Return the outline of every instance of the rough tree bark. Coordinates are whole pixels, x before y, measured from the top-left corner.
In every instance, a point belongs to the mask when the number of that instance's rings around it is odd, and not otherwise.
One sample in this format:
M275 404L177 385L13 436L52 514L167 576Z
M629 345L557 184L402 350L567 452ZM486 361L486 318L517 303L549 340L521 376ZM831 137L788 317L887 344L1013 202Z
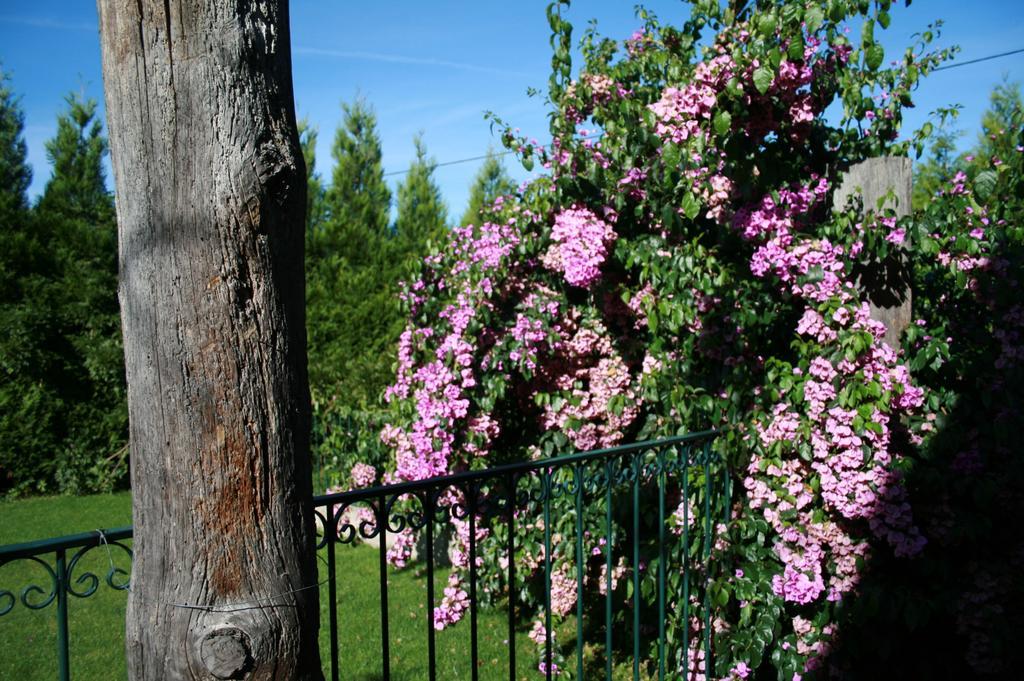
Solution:
M121 274L120 292L129 402L135 544L125 633L130 679L322 679L317 643L318 609L313 525L307 511L311 497L308 429L310 414L304 332L303 225L306 181L293 110L287 0L98 0L106 100L116 192Z

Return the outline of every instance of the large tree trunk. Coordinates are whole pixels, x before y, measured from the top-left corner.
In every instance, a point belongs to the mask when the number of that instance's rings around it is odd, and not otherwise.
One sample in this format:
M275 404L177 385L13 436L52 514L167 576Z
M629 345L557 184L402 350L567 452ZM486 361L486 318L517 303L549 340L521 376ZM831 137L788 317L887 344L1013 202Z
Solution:
M318 612L313 524L307 510L312 495L309 462L309 401L305 351L303 255L305 176L294 116L286 0L99 0L103 65L119 228L122 318L128 387L135 542L126 642L130 679L312 679L322 677L317 644Z

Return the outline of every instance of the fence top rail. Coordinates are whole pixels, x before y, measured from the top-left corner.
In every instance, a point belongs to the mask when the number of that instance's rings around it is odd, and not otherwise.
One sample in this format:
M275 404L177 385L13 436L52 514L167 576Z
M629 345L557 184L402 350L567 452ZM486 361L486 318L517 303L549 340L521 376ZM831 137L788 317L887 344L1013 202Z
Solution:
M663 449L679 445L714 439L719 434L714 429L689 434L633 443L616 447L577 453L532 461L514 463L475 471L468 471L421 480L316 496L313 500L313 508L334 504L361 501L387 495L398 495L419 492L441 484L445 486L475 482L491 478L499 478L538 470L622 455L644 450ZM96 530L21 543L0 546L0 564L22 558L69 549L98 545L103 542L112 542L133 538L133 526L125 526L117 528Z
M133 526L124 526L118 528L93 530L86 532L49 538L27 542L0 546L0 564L13 560L41 554L76 548L94 546L104 542L112 542L129 539L133 536Z
M347 491L320 496L314 499L315 506L361 501L378 498L385 495L400 495L418 492L441 485L447 486L509 476L549 468L559 468L576 463L585 462L597 459L607 459L639 451L663 449L680 445L713 440L719 433L715 430L706 430L692 433L653 440L642 441L620 446L529 461L519 462L478 470L467 471L419 480Z

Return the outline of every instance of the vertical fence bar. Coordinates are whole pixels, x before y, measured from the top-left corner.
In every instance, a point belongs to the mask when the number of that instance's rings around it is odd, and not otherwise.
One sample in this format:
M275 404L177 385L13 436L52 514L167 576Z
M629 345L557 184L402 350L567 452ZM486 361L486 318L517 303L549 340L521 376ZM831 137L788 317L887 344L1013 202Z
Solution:
M382 675L385 681L390 680L390 653L389 630L388 584L387 567L387 537L388 515L385 495L380 495L379 500L379 518L378 522L380 586L381 632Z
M704 621L705 672L709 678L713 673L713 658L711 646L711 603L710 594L711 572L710 560L713 544L713 533L714 522L711 513L711 493L710 440L704 443L703 454L705 523L704 569L705 575L704 600L705 604Z
M515 604L516 600L515 589L515 479L514 473L510 473L505 476L508 489L507 523L508 533L507 542L509 603L508 622L509 664L509 681L515 681L516 663L515 626Z
M635 453L633 457L633 576L634 580L633 601L633 675L634 681L638 681L640 677L640 587L641 583L640 566L640 515L639 511L640 491L640 483L642 464L642 453Z
M476 582L477 578L476 571L476 490L470 484L466 492L468 497L467 501L469 536L470 601L471 651L471 681L478 681L479 672L478 667L479 652L478 647L478 632Z
M610 681L612 677L613 610L612 593L613 563L612 564L613 538L612 510L613 462L610 458L605 464L606 480L606 491L605 504L606 508L605 521L605 537L606 541L605 548L606 581L605 616L605 639L606 679Z
M731 520L731 497L732 481L728 467L725 462L724 457L718 461L721 465L721 473L723 477L723 487L722 491L724 500L722 513L723 515L722 522L728 527Z
M430 681L436 681L436 648L434 622L434 546L433 537L434 525L433 521L434 509L434 500L429 490L425 493L423 502L426 521L427 585L427 619L428 641L428 676Z
M69 681L70 677L68 617L68 600L66 554L65 549L61 548L56 550L56 567L57 625L58 674L60 681Z
M690 595L690 563L689 559L690 549L689 522L690 498L689 482L690 466L690 448L688 445L680 449L680 454L682 458L683 502L683 512L684 518L682 531L683 535L683 614L682 631L683 649L682 660L684 668L684 678L690 679L689 658L689 639L690 619L689 615Z
M583 522L582 518L583 510L584 478L582 466L577 464L573 471L575 486L575 514L577 595L576 600L577 619L576 623L577 679L583 679L583 592L585 569L583 546Z
M658 455L658 565L657 585L658 589L658 675L659 681L664 681L665 675L665 639L666 635L665 618L666 581L665 564L666 557L665 546L666 541L665 532L666 521L665 514L665 472L666 460L664 450L659 450Z
M731 500L732 480L726 460L723 455L717 459L720 466L720 473L723 479L723 487L722 491L723 497L723 502L722 521L725 533L728 531L731 520Z
M324 529L328 533L327 540L328 566L329 632L331 655L331 681L339 681L339 671L337 601L336 568L335 544L337 537L337 520L334 516L333 510L329 506L331 519L327 522L328 527Z
M544 468L541 478L543 501L544 540L545 598L545 673L547 681L552 681L552 640L551 621L552 617L551 606L551 516L550 510L551 488L551 469Z

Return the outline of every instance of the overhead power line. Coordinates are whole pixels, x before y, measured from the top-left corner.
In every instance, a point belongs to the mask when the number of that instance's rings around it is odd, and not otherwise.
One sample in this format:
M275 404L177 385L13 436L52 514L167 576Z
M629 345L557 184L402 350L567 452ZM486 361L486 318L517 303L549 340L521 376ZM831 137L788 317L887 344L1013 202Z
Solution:
M975 64L1017 54L1024 53L1024 47L1013 50L957 63L949 64L932 69L932 73L955 68ZM514 153L511 149L506 151L494 153L487 155L481 155L432 164L430 167L435 168L454 165L487 159L488 156L501 157ZM387 177L403 175L409 172L409 168L385 173L384 172L383 177Z
M489 154L448 161L439 163L427 164L431 169L459 164L469 162L483 160L492 157L497 158L516 153L514 150L507 150L500 152L493 152ZM402 169L404 170L392 171L383 174L382 177L396 176L408 173L410 169ZM603 132L598 134L579 138L582 139L597 140L604 136ZM541 145L546 148L552 145Z
M1024 52L1024 48L1021 48L1009 51L975 59L957 63L950 64L938 67L932 70L932 72L936 72L959 67L983 62Z
M510 149L506 151L454 160L439 163L427 164L432 168L454 165L469 162L487 159L489 156L498 157L504 156L513 153ZM400 170L384 173L383 177L395 176L408 173L409 169Z

